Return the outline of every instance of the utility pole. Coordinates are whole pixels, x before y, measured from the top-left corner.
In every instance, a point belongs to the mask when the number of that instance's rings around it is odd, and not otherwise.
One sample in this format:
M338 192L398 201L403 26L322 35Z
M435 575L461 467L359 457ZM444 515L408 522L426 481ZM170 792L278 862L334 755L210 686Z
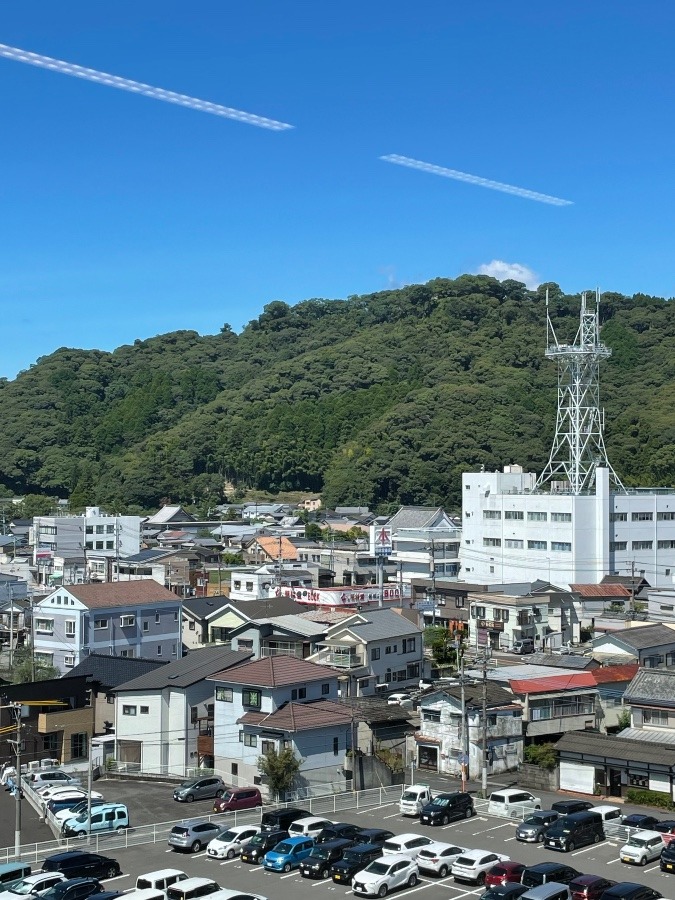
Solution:
M15 793L15 859L19 861L21 854L21 795L22 791L21 770L21 704L13 704L12 706L16 721L16 737L14 741L11 741L15 746L17 779Z
M482 761L481 784L481 794L483 798L487 798L487 666L489 649L486 645L483 661L482 701Z
M12 586L10 582L8 585L9 603L10 629L9 663L10 671L13 669L14 655L14 624L13 605Z
M460 658L460 641L456 638L455 643L456 655L459 660L460 689L461 715L461 755L462 761L461 766L462 788L462 792L466 792L467 772L470 760L469 755L468 726L466 716L466 704L464 674L464 664L463 653Z

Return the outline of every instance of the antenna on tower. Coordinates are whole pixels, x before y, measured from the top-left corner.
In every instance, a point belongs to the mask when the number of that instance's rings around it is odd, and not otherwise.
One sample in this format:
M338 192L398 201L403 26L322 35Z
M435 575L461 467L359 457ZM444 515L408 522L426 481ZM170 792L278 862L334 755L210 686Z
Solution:
M573 344L559 343L549 312L548 288L546 293L547 339L546 357L558 361L558 401L556 430L549 459L536 484L535 491L550 482L553 489L579 494L592 490L595 484L596 468L601 467L609 469L610 480L617 491L626 492L624 487L608 460L603 437L604 415L599 402L599 373L600 361L609 358L612 351L599 339L599 317L600 291L596 289L595 302L587 303L587 294L582 292L579 327Z

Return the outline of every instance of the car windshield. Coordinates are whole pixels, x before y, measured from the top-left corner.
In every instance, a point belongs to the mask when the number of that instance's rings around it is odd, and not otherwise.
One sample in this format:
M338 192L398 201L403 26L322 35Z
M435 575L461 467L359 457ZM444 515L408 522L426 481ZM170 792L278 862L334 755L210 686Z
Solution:
M496 865L491 869L491 874L495 876L501 876L507 874L507 868L502 865Z
M11 889L12 893L21 894L29 894L34 887L36 882L25 881L21 881L12 886Z
M385 863L378 861L374 861L367 867L365 871L375 874L382 875L387 874L389 870L389 865Z
M633 836L627 841L627 846L631 846L641 848L647 847L647 839L640 838Z
M532 816L525 820L523 824L527 825L538 826L545 824L546 821L544 817L534 815L536 816Z
M222 801L227 802L231 801L233 798L233 794L230 792L228 792L223 795L222 800Z
M237 840L238 836L235 832L228 830L224 830L216 836L216 839L225 842L229 842Z
M188 788L193 787L197 784L197 780L189 780L182 782L179 787L179 789L184 788Z
M501 803L505 803L506 799L504 795L494 794L490 797L490 802Z
M349 863L355 863L361 861L361 854L353 852L348 850L343 854L342 861Z
M182 826L174 826L171 831L172 835L173 834L184 836L188 835L188 829ZM79 817L78 820L79 822Z
M256 834L249 842L249 846L260 846L269 840L269 837L263 834Z
M457 860L457 864L461 866L465 866L471 868L473 868L476 863L474 859L467 857L460 856Z
M292 845L286 842L282 842L274 848L274 852L282 854L290 853L292 850Z
M418 797L418 793L413 791L405 791L402 795L401 799L405 801L412 800L416 800Z
M438 797L432 801L432 806L440 807L442 808L448 806L450 802L449 798Z
M310 853L310 857L321 859L326 859L329 854L325 849L318 847L314 847Z

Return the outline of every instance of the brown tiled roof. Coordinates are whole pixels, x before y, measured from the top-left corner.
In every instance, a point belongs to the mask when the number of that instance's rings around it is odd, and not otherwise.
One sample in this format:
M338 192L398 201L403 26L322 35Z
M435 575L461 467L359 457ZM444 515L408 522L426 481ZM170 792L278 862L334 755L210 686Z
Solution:
M603 666L589 671L597 684L620 682L632 680L638 671L639 663L634 663Z
M586 584L577 583L569 585L572 592L578 593L582 597L610 597L629 598L632 594L627 588L620 584L604 583L606 584Z
M274 687L301 684L305 682L324 680L328 678L333 679L337 676L333 669L291 656L279 655L256 660L215 674L211 679L229 683L242 684L259 687Z
M238 720L238 724L249 724L292 732L304 731L324 727L330 725L340 725L349 724L352 720L352 716L338 703L326 699L308 703L289 702L274 712L267 715L256 713L247 713ZM256 717L259 721L254 721L252 717Z
M90 609L136 605L154 605L165 602L180 603L178 596L152 579L140 579L142 580L81 585L70 585L65 588L69 593Z
M283 560L298 560L298 552L296 548L287 537L283 537L278 538L270 536L260 536L256 538L255 542L272 560L278 560L280 553Z

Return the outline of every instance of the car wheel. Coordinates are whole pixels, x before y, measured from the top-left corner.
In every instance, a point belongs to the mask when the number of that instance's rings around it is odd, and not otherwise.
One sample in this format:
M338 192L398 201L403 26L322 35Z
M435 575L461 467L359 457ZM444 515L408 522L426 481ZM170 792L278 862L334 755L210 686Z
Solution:
M325 880L326 879L327 879L329 875L329 871L328 869L324 869L320 874L321 874L321 879Z
M570 842L567 848L568 852L573 852L575 848L575 846L574 842Z
M441 823L443 826L448 825L449 821L449 817L447 815L443 815Z
M84 839L86 836L86 831L79 831L81 832L77 832L76 837Z
M541 808L542 807L538 804L536 805L535 806L535 810L540 810Z
M446 865L442 865L439 870L439 876L440 878L444 878L447 876L448 872L448 868Z
M121 825L116 828L116 830L119 834L125 830L125 826Z
M470 808L468 808L465 813L465 817L466 819L470 819L471 818L473 814L473 810Z
M226 857L229 860L233 859L236 855L234 850L230 848L227 852Z
M539 843L543 842L544 837L543 833L538 833L536 837L536 841Z
M188 794L185 799L186 799L186 802L190 803L194 801L194 795L190 794Z
M191 846L191 851L194 853L201 851L202 847L201 843L199 840L195 840Z
M388 888L386 884L382 884L384 885L381 885L378 891L378 895L380 898L384 898L387 894L388 892Z
M486 877L485 873L480 873L478 876L477 880L477 884L480 885L484 885Z
M647 859L648 858L644 857L640 859L639 864L641 866L645 866L647 862Z
M413 872L409 877L407 884L410 888L414 887L417 883L418 879L417 874Z
M594 837L594 843L596 844L600 842L600 837L597 833Z
M106 878L110 879L116 877L119 873L118 869L115 867L110 867L107 871Z
M283 868L283 872L286 873L290 872L291 871L291 867L290 863L286 863Z
M215 795L216 798L220 799L223 795L224 792L222 790L218 790Z

